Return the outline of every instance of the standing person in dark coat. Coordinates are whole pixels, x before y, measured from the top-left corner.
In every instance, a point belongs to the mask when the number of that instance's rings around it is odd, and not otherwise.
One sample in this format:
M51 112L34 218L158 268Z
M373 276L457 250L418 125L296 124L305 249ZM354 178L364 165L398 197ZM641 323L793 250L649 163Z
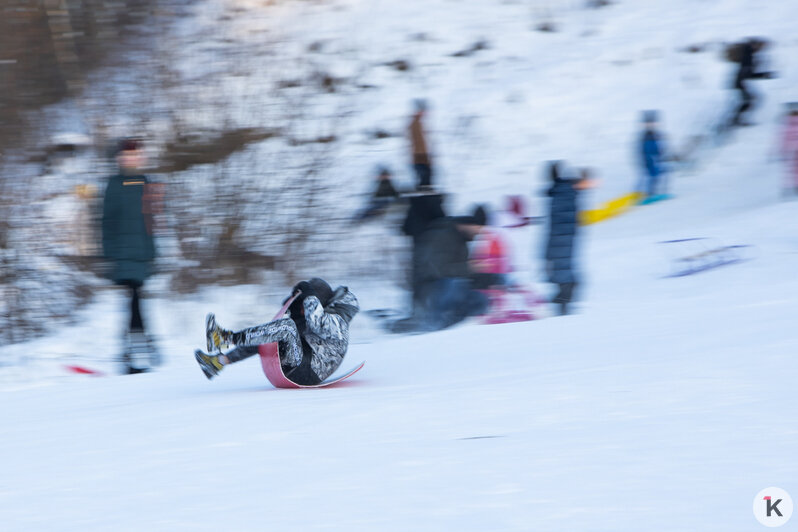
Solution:
M119 142L116 158L120 172L109 179L104 198L102 224L102 243L104 256L111 264L110 278L115 284L128 288L130 296L130 313L129 326L125 340L125 349L122 362L126 373L143 372L160 363L160 357L146 333L140 305L140 290L145 281L153 272L153 262L155 258L155 249L153 235L153 210L146 200L148 196L148 179L140 171L145 161L141 144L137 139L125 139Z
M427 142L423 122L426 116L427 110L427 103L423 100L419 99L414 102L415 110L412 119L408 128L408 133L411 141L412 163L414 171L417 177L417 187L432 186L432 162L429 148Z
M578 178L566 178L563 174L562 163L553 162L548 166L552 183L548 191L550 202L548 237L544 256L548 280L558 286L558 292L553 300L560 315L567 315L569 305L573 299L575 290L580 281L574 259L574 250L578 227L579 192L587 186L587 172Z
M752 124L744 118L744 114L756 104L756 95L749 87L747 81L753 79L767 79L773 77L772 72L759 72L758 54L767 47L768 43L764 39L751 38L736 45L735 58L739 64L733 82L732 87L739 92L739 103L731 122L731 126L746 126Z

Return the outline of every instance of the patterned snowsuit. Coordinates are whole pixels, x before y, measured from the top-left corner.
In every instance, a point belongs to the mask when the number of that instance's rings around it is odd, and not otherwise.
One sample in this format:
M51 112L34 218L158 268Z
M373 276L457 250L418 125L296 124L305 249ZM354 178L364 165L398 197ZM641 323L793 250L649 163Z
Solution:
M226 355L232 364L257 353L259 345L278 341L281 361L287 377L298 384L318 384L335 372L342 362L348 347L349 337L349 324L359 309L357 298L345 287L341 286L336 289L327 306L323 307L317 297L310 295L304 301L304 325L301 332L292 318L286 317L264 324L233 333L231 340L238 347Z

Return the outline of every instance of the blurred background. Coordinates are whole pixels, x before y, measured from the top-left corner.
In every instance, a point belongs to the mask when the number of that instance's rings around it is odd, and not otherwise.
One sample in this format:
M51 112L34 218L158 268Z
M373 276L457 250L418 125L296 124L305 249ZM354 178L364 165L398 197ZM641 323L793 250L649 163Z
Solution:
M736 67L723 57L729 44L770 30L777 50L796 43L778 40L786 31L775 10L751 3L698 2L694 8L652 6L657 16L629 3L586 0L481 1L426 8L384 1L148 0L109 2L98 0L5 0L0 10L0 320L0 339L11 344L65 323L99 291L111 289L100 243L102 200L108 177L117 171L112 149L121 137L142 138L146 161L141 171L160 187L155 211L156 279L150 295L171 297L214 285L270 284L281 289L321 269L329 277L370 279L406 290L410 241L400 230L404 206L376 222L352 222L370 199L379 165L389 167L400 194L416 187L406 129L417 97L428 101L427 140L435 157L435 187L445 195L447 214L463 214L479 201L498 209L509 193L525 196L529 216L542 216L543 167L546 160L563 159L594 169L601 185L587 195L586 208L637 189L638 161L632 153L642 109L659 109L674 150L696 159L710 133L736 97L728 85ZM521 268L533 282L538 271L534 235L518 252Z

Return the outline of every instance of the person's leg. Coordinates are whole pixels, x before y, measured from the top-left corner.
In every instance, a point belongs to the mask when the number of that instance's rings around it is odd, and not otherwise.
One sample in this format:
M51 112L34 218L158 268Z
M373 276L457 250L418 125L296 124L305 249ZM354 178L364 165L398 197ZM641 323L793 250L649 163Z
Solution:
M239 362L259 353L259 346L237 346L232 350L221 356L225 365L228 364Z
M653 172L649 174L647 192L648 197L652 197L652 196L656 195L657 191L658 176Z
M744 82L741 82L736 85L740 98L740 102L733 119L733 125L742 125L744 122L744 115L751 107L753 98L751 93Z
M418 260L420 243L418 237L414 237L412 247L410 279L411 287L411 316L416 317L420 317L423 313L425 305L423 290L419 278L419 267Z
M488 305L488 300L485 295L471 288L471 283L468 279L456 278L448 278L440 281L439 289L437 293L437 299L434 303L434 312L438 319L439 328L444 328L455 324L470 316L486 312Z
M281 347L281 362L285 365L295 367L302 361L302 348L300 336L295 323L290 317L284 317L264 324L234 332L225 330L217 325L213 314L209 314L206 320L206 332L209 351L217 350L224 345L233 345L241 347L256 347L265 343L279 342ZM233 356L236 357L247 352L240 352ZM238 360L230 360L234 362Z
M432 170L430 164L415 164L413 165L417 178L417 184L420 186L429 186L433 183L431 182L432 176Z
M466 304L467 316L478 316L486 314L490 307L490 298L484 293L470 288L467 295Z
M130 282L129 285L131 293L131 308L130 331L143 331L144 329L140 306L140 296L139 291L141 284L134 282Z
M122 371L126 373L139 373L147 371L153 366L160 364L160 357L145 334L143 321L140 308L140 292L141 282L134 280L124 280L117 283L127 289L130 300L128 305L129 311L128 327L123 332L123 352L121 356Z
M576 287L576 283L563 283L559 285L559 291L554 299L554 303L558 306L558 310L561 315L564 315L568 313L568 306L572 300L575 287Z
M429 317L430 325L437 329L445 328L451 325L455 322L454 317L456 306L456 279L450 278L446 278L436 281L434 288L430 295L428 306L431 312Z
M280 360L285 369L299 367L303 359L303 352L301 340L295 324L290 318L286 317L258 326L236 332L227 331L217 326L213 314L209 314L206 319L206 333L209 351L217 350L223 345L237 345L234 349L225 354L209 355L199 350L195 350L195 358L208 379L211 379L219 373L225 365L237 362L253 356L259 352L258 346L265 343L278 342L279 348Z

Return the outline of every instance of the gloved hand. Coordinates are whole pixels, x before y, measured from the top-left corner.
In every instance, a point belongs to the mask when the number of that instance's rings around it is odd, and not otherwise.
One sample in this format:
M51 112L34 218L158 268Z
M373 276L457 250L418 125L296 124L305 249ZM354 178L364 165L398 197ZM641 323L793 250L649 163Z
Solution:
M303 305L305 298L311 295L315 295L313 289L308 281L301 281L292 288L291 295L284 301L288 301L292 297L297 296L291 304L288 310L293 318L297 318L303 314Z

